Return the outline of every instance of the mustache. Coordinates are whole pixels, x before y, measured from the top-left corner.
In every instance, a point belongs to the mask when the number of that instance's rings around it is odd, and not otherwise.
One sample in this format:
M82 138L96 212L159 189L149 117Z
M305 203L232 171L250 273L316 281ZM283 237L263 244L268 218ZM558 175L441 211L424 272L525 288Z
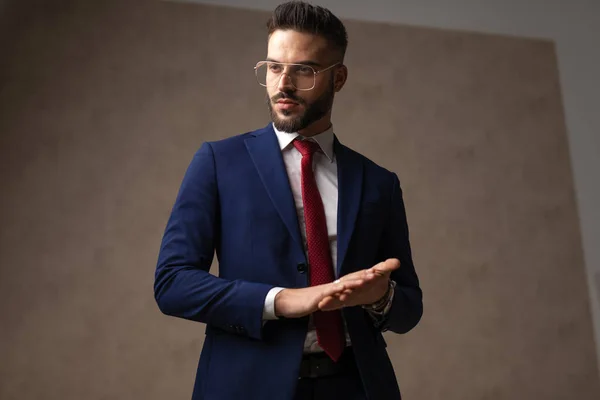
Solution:
M292 100L300 104L305 104L303 99L291 93L281 92L279 92L279 93L272 97L271 100L274 103L278 101L278 100L287 99Z

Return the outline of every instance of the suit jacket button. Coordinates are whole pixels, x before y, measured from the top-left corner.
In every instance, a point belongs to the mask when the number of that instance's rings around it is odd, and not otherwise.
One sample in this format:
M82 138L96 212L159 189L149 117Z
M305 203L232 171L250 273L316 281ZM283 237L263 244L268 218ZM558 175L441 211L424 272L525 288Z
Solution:
M298 272L302 274L306 273L307 267L308 266L304 263L299 263L297 266L297 268Z

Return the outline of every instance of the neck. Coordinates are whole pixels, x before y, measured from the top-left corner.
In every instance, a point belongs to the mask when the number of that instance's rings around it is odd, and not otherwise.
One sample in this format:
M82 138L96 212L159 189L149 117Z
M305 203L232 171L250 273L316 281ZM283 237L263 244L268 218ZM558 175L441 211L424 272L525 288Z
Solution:
M331 116L330 112L322 118L316 121L304 129L298 131L298 134L305 137L311 137L322 133L327 130L331 127Z

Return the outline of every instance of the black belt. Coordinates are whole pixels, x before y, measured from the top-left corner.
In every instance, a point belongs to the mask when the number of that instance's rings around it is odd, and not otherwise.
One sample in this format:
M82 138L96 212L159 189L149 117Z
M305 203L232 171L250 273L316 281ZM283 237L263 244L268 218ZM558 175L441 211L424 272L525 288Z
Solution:
M350 348L346 348L339 360L335 363L326 353L314 353L304 354L300 366L299 378L316 378L344 374L348 373L357 369L354 357L353 350Z

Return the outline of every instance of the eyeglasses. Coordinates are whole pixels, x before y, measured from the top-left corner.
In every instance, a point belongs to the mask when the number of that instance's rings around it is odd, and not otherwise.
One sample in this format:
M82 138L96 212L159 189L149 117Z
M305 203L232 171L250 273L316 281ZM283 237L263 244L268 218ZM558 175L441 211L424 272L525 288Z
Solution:
M297 90L306 91L311 90L315 87L317 75L334 67L340 64L339 62L320 70L316 70L311 66L303 64L285 63L269 61L259 61L254 68L257 80L260 85L266 87L273 87L278 85L284 74L290 78L291 85Z

